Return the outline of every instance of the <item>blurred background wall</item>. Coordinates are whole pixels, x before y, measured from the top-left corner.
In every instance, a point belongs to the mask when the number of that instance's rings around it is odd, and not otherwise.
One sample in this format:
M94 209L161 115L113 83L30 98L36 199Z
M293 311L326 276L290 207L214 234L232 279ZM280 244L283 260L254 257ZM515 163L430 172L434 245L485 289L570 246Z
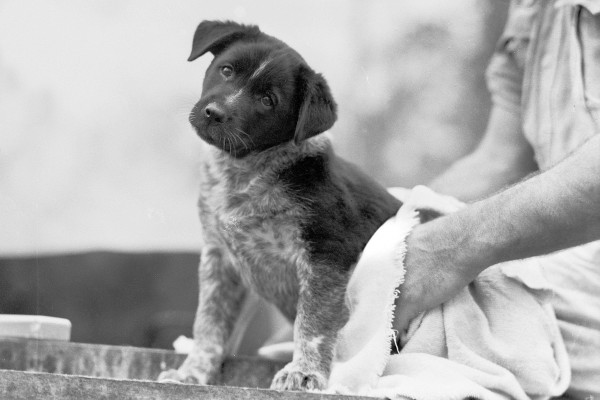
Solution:
M204 70L210 61L209 55L193 63L186 62L195 26L203 19L226 19L255 24L297 49L314 69L325 75L339 104L339 119L330 133L338 152L358 164L386 186L410 186L427 182L476 145L485 127L489 105L483 74L505 18L507 3L490 0L421 0L417 1L367 0L221 0L217 1L111 0L74 1L0 0L0 313L44 314L70 318L73 323L73 340L102 343L166 346L177 332L189 333L197 296L195 270L201 241L195 207L199 162L203 156L202 144L188 125L187 114L199 96Z

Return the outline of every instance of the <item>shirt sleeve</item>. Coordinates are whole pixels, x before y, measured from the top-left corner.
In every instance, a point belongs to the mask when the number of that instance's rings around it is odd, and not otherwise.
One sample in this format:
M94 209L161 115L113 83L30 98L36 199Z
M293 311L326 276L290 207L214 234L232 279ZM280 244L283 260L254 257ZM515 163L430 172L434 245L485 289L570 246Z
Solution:
M520 113L524 71L526 63L531 34L539 8L537 4L518 0L513 0L510 5L508 17L504 29L486 72L487 85L491 95L494 105L515 113Z
M486 72L486 80L493 104L506 110L512 113L520 113L523 75L523 71L517 65L514 59L508 54L503 51L496 51L491 60Z

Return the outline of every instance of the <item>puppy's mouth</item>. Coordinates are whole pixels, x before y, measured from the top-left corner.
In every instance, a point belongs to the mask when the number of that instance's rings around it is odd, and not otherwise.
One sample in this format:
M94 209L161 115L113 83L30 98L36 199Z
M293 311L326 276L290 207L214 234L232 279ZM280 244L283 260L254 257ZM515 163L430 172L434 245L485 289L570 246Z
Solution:
M252 141L250 136L242 129L234 124L233 121L217 124L210 123L205 120L197 120L192 116L190 116L190 121L199 137L207 143L220 149L230 154L235 157L243 157L252 151Z

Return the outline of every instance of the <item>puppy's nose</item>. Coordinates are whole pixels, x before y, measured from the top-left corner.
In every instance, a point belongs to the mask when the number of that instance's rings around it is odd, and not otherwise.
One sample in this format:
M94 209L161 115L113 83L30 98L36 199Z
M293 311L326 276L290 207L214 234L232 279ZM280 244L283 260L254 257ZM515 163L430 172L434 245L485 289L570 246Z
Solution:
M205 117L217 123L222 123L225 121L226 117L225 112L214 103L210 103L203 110Z

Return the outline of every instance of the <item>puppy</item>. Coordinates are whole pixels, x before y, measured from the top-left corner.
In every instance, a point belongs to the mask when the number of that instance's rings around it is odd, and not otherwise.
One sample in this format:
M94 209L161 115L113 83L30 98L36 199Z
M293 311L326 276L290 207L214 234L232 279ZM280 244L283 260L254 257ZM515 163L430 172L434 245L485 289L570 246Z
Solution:
M401 203L354 166L335 155L327 138L318 135L331 127L336 119L336 106L324 77L312 70L298 53L279 40L262 33L257 27L228 22L204 21L196 29L189 62L210 51L215 57L206 72L201 97L190 114L190 121L199 136L210 145L210 157L204 161L199 210L205 244L202 250L199 271L199 304L194 325L195 348L179 369L163 372L158 379L205 384L214 379L227 352L227 343L247 293L252 290L277 306L294 325L295 348L292 361L275 376L271 387L275 389L306 390L326 388L337 334L347 320L348 313L344 301L345 290L351 271L368 240L383 223L397 212Z

